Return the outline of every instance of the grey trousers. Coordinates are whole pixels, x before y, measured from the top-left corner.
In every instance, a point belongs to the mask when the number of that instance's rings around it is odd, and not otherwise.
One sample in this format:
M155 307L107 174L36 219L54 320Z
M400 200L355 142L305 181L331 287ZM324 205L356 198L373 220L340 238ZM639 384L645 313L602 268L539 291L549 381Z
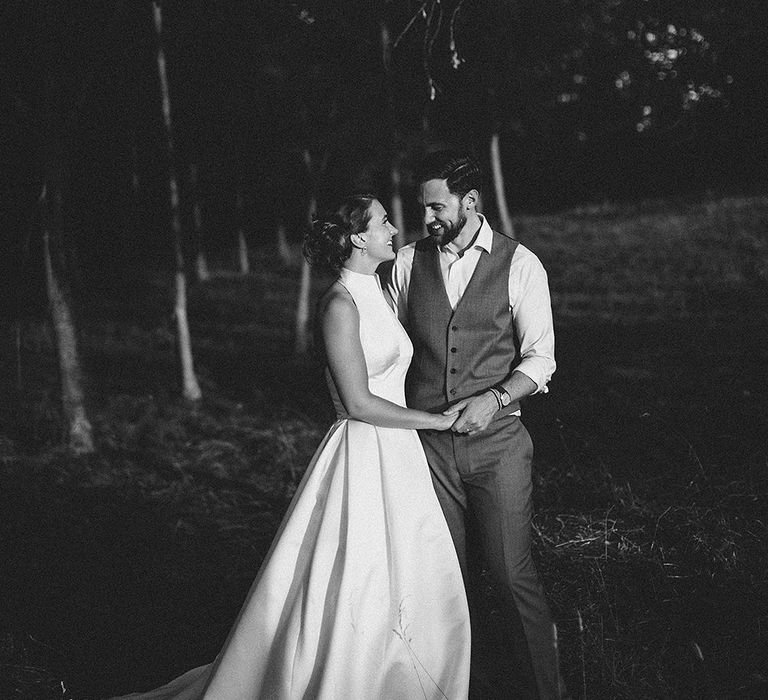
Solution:
M540 700L560 699L563 687L559 671L556 632L540 579L531 555L532 486L531 473L533 446L529 433L517 416L504 416L494 420L485 431L471 436L447 431L419 431L430 468L434 486L452 535L464 576L467 582L467 548L466 525L469 513L475 524L485 564L502 588L501 592L506 604L514 607L508 614L519 615L522 630L514 641L516 655L528 655ZM527 659L523 656L519 661L527 667Z

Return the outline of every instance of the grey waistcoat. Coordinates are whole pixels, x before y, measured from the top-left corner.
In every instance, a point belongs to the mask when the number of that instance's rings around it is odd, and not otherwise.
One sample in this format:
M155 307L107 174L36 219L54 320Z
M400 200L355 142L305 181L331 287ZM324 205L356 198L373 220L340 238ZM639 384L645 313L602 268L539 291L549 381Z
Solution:
M450 403L482 392L507 378L518 361L517 342L510 310L508 285L510 265L518 242L503 234L493 231L492 253L483 251L467 287L455 310L451 309L442 278L436 245L432 239L424 238L416 243L408 293L408 331L414 346L414 356L406 380L406 399L409 407L435 412L444 410ZM518 403L513 403L502 412L507 414L520 409Z

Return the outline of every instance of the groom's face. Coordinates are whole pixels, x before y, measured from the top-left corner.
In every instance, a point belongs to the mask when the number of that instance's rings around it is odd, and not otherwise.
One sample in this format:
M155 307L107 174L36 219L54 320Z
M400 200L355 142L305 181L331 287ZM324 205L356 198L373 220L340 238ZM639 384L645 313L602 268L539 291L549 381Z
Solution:
M441 246L453 241L461 232L467 221L466 216L463 212L461 200L458 195L450 193L445 179L432 179L421 184L421 200L424 211L424 221L428 234Z

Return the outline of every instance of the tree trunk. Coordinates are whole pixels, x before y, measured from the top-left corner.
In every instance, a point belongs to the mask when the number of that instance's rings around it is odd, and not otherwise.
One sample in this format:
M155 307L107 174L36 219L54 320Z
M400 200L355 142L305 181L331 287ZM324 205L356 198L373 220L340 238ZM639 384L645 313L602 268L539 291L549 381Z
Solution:
M197 167L194 163L190 165L190 187L193 199L193 216L194 240L197 248L195 264L196 273L198 281L205 282L210 280L210 274L207 261L207 257L203 245L202 222L202 214L199 200Z
M240 272L243 276L250 274L250 269L248 247L244 232L241 227L238 231L238 255Z
M390 214L393 225L397 228L398 232L395 237L395 251L406 244L406 236L401 187L401 173L399 159L393 158L390 165L391 191L391 199Z
M401 140L395 123L393 87L389 68L391 43L389 28L384 18L382 16L379 20L380 37L386 97L388 141L393 151L390 157L390 176L391 194L390 205L388 213L394 226L399 230L394 241L395 251L406 244L406 236L401 187L400 155L395 152Z
M237 229L238 247L238 254L239 268L242 275L248 275L250 272L250 268L247 242L244 229L243 200L242 193L238 191L237 195L236 204Z
M277 226L277 238L278 254L281 260L286 267L292 267L294 263L291 248L288 242L286 225L283 221L278 221Z
M309 331L311 276L311 268L308 260L302 256L299 296L298 297L295 328L295 340L294 351L296 355L302 355L306 353L309 347ZM308 207L308 218L311 226L311 220L316 208L316 200L314 195L311 195Z
M77 345L77 335L69 302L64 283L60 280L53 262L50 222L57 227L59 223L61 194L58 187L54 186L52 207L48 207L47 188L43 191L41 202L44 212L50 212L44 217L43 246L47 293L56 340L61 380L63 410L68 432L68 443L70 450L79 455L94 452L93 430L86 411L81 367Z
M210 274L208 268L206 256L203 251L198 250L196 257L195 264L196 275L199 282L205 282L210 280Z
M187 314L186 276L183 269L176 269L175 276L175 306L174 311L176 320L178 343L181 367L182 391L184 398L190 401L196 401L200 399L202 394L195 373Z
M305 354L308 350L310 337L309 330L309 317L311 282L311 268L307 259L302 255L302 261L299 296L297 305L294 350L297 355ZM313 164L311 154L308 149L303 149L303 158L312 183L312 187L307 208L307 225L310 226L317 207L316 184L318 175L324 168L324 162L317 170Z
M494 188L500 225L502 232L514 238L514 228L510 214L506 196L500 152L499 134L496 130L491 136L490 145L490 157Z
M310 265L307 259L303 257L302 262L299 296L296 315L295 342L294 350L296 355L302 355L306 353L309 347L309 310L310 304L311 270Z
M208 268L207 259L204 252L202 250L198 249L195 261L196 278L201 282L206 282L210 280L210 273Z
M187 313L186 278L182 246L181 219L179 208L178 184L174 162L174 149L170 102L165 59L162 43L162 14L159 2L155 0L153 5L155 26L157 38L157 58L159 79L161 88L163 113L167 144L169 193L175 262L175 295L174 310L176 319L181 370L182 390L184 398L191 401L198 401L202 395L194 370L193 359Z

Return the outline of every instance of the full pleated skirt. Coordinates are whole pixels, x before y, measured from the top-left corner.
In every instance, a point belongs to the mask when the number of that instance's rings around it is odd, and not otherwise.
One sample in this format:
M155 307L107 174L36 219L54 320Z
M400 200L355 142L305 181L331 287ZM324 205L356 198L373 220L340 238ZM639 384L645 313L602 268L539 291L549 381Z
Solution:
M310 464L226 642L214 663L191 671L154 692L127 696L149 700L316 700L412 700L417 698L464 700L468 693L470 636L466 598L455 550L432 486L422 447L415 431L382 428L352 420L338 420L329 430Z

